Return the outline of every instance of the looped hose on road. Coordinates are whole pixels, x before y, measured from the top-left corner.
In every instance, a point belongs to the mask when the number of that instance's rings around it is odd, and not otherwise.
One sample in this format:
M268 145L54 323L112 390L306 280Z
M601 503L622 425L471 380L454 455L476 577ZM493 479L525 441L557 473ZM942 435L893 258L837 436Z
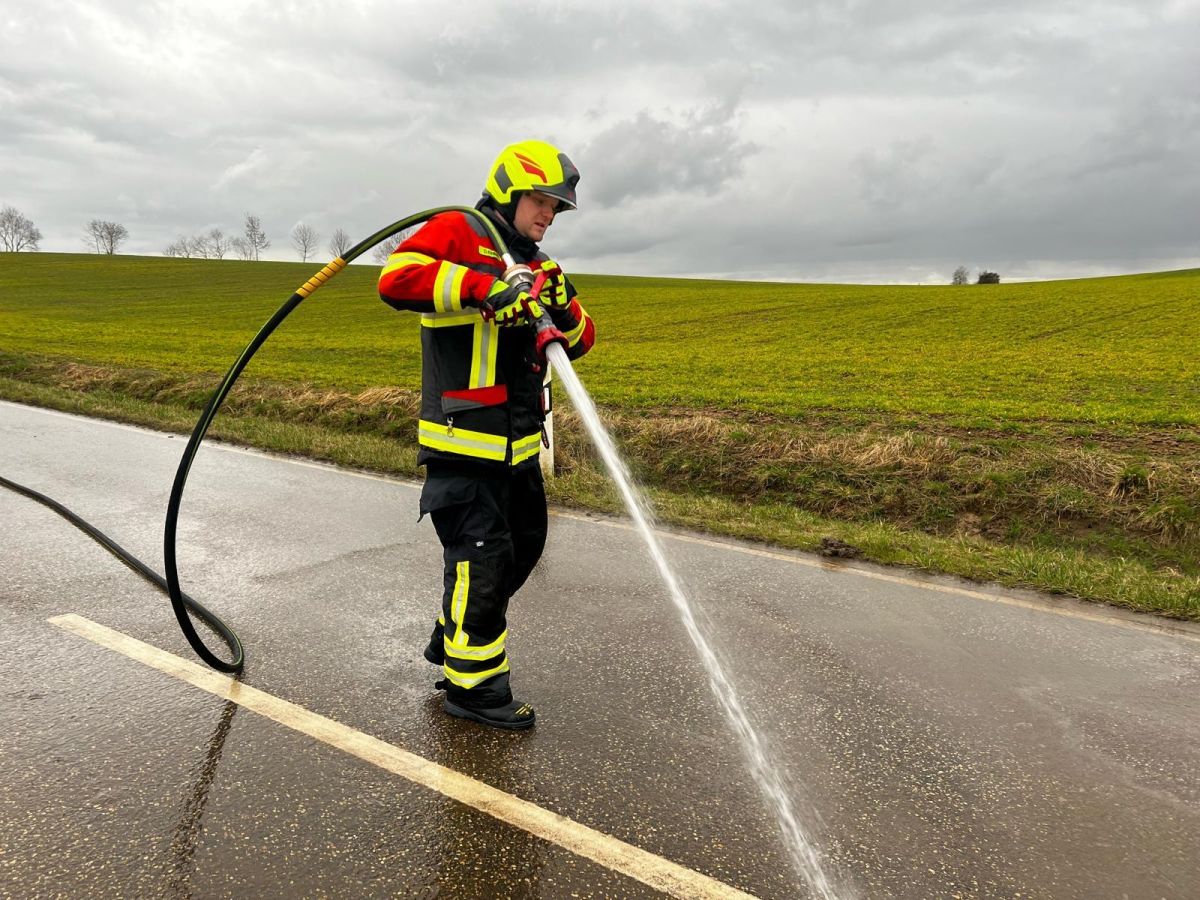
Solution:
M190 468L201 443L220 407L239 376L259 348L299 303L329 281L349 263L380 242L444 212L456 211L475 217L485 229L502 257L511 265L507 247L493 223L479 211L471 207L447 206L426 210L398 221L365 239L325 266L293 293L256 335L233 365L209 400L192 433L177 470L168 504L164 532L165 579L98 529L46 495L0 476L0 485L45 505L85 532L138 574L167 593L182 631L197 655L210 667L225 673L239 673L244 665L244 650L237 634L213 612L181 590L176 561L176 536L179 511ZM189 614L195 615L217 633L229 648L231 659L227 663L210 651L197 632Z

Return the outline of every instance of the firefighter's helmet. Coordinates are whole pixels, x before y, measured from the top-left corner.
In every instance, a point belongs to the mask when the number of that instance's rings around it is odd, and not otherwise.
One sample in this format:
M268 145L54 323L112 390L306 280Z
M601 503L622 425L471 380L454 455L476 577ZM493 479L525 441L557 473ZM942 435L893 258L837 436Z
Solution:
M505 147L491 166L484 193L503 209L515 201L517 192L535 191L555 197L561 201L560 209L577 209L576 186L579 179L579 171L567 156L551 144L537 140L527 140Z

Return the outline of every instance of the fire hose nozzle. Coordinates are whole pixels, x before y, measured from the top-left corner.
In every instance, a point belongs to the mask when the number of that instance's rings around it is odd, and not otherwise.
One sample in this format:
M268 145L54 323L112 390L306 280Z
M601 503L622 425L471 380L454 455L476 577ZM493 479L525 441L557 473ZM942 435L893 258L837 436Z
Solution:
M549 345L555 343L560 344L565 352L569 347L568 341L561 331L557 328L546 307L542 306L541 315L532 320L535 332L535 346L537 354L542 364L546 365L546 353ZM548 278L545 272L539 270L528 289L531 297L536 301ZM529 271L528 267L522 267Z
M520 287L529 291L533 294L533 287L536 282L534 274L528 265L516 263L506 259L507 267L502 276L502 280L512 286Z
M525 290L533 301L537 301L541 291L548 279L547 274L543 271L534 272L528 265L516 263L507 254L503 260L507 266L501 279L511 286ZM549 345L555 343L559 344L566 350L568 346L567 339L556 326L545 306L541 306L541 316L534 317L526 305L526 313L535 330L535 347L537 355L543 367L546 363L546 352Z

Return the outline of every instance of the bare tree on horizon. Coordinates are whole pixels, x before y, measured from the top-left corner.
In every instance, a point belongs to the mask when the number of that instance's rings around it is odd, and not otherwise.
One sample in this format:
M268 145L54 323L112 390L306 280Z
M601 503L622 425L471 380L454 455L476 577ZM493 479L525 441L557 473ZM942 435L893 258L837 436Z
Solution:
M336 257L342 257L349 250L352 245L350 235L342 228L338 226L335 230L330 240L329 247L330 252Z
M188 256L192 257L205 259L209 258L210 250L207 237L203 235L198 235L185 239L188 249Z
M320 236L314 228L300 221L293 229L291 235L293 245L302 258L302 262L308 262L309 256L314 253Z
M219 259L223 259L228 252L232 249L232 242L230 238L225 235L221 229L217 228L212 228L205 237L205 240L209 254L212 258Z
M249 255L244 258L259 261L261 251L270 248L270 242L262 229L260 217L246 212L244 226L245 242Z
M120 223L104 220L92 219L85 227L84 239L86 244L92 248L95 253L99 254L112 255L116 254L120 246L128 237L128 230Z
M381 265L386 265L390 256L403 241L417 232L423 226L415 225L389 237L375 246L372 252L372 259Z
M42 235L33 222L12 206L5 206L0 212L0 240L3 244L3 250L10 252L19 252L23 250L37 251Z
M394 238L390 238L385 241L375 246L372 252L372 259L380 265L385 265L397 245Z

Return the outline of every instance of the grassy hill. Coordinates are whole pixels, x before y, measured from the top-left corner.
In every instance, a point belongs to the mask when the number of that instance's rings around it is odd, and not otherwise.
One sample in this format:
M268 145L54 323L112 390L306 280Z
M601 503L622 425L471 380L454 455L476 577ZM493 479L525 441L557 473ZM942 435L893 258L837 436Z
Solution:
M579 275L576 284L598 323L601 344L586 368L588 384L601 404L749 410L799 416L817 409L1133 424L1200 425L1200 373L1193 360L1200 335L1196 317L1200 270L1125 277L991 286L886 287L849 285L792 285ZM319 266L309 264L47 254L0 255L0 347L11 353L48 354L93 363L193 373L223 371L278 305ZM374 295L376 268L353 265L299 308L253 364L261 377L356 390L379 385L417 386L420 366L414 319L391 311Z
M1200 619L1200 338L1200 269L1137 276L992 286L899 287L746 283L578 275L575 282L598 327L598 345L578 368L668 521L810 549L827 536L849 542L870 558L1047 589ZM320 265L53 254L0 254L0 396L187 431L216 381L266 319ZM253 361L213 434L388 471L413 472L413 412L420 368L416 318L390 310L375 297L375 267L353 265L299 307ZM557 500L583 506L616 508L588 447L567 414L559 424L564 475L554 486Z

